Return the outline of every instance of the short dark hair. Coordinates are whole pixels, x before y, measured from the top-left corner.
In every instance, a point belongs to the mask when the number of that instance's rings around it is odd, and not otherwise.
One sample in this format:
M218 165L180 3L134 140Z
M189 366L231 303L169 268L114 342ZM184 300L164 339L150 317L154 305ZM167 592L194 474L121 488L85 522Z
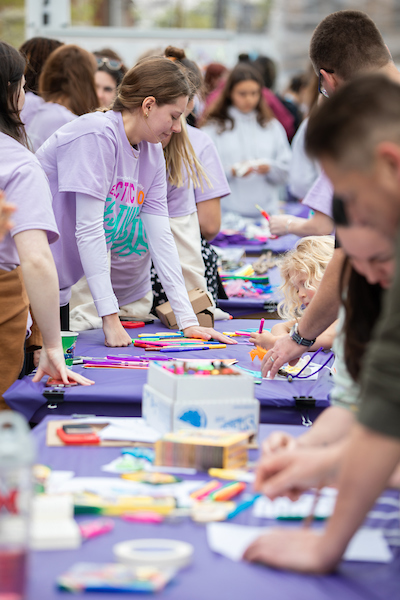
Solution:
M306 150L309 155L315 158L328 157L349 167L367 168L371 163L376 145L383 141L391 141L400 145L400 85L390 80L384 75L373 74L357 78L337 91L333 97L316 109L310 117L305 138Z
M318 74L321 68L333 71L344 80L348 80L358 73L372 69L381 68L391 60L391 56L377 27L370 17L365 12L350 10L342 10L329 15L316 27L311 40L309 54L315 70Z
M63 45L63 43L57 40L43 37L35 37L26 41L20 46L19 51L26 57L27 65L26 63L25 75L26 81L25 90L38 94L39 90L39 79L41 72L46 60L54 50Z

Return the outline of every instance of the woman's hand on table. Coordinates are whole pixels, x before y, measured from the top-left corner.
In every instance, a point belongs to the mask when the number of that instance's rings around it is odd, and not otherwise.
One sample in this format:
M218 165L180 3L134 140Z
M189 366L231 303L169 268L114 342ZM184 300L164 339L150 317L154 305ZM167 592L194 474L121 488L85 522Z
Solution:
M261 368L263 377L267 377L269 371L270 375L269 378L273 379L281 367L286 363L295 364L295 361L300 358L307 349L306 347L298 344L293 340L289 334L277 339L274 345L263 358Z
M130 335L126 332L122 325L117 313L114 314L103 316L102 320L103 322L103 329L105 336L105 346L112 347L126 347L132 344L132 339Z
M332 570L340 558L340 553L334 553L325 539L323 535L316 533L312 530L304 528L300 529L286 528L275 528L255 540L246 550L243 556L246 561L261 563L279 569L287 569L305 573L323 574Z
M267 350L271 349L274 345L278 338L269 332L266 331L260 334L255 332L251 333L249 340L252 343L256 346L259 346Z
M219 341L224 344L228 344L233 345L238 343L231 338L219 332L212 328L205 327L199 326L192 326L184 329L183 330L185 337L192 338L196 338L206 340L214 339Z
M43 376L48 375L67 384L69 379L75 381L80 384L86 386L94 384L96 382L68 369L65 363L64 354L60 340L59 346L52 348L46 348L44 345L41 350L38 368L36 373L32 380L33 382L37 382L41 380Z

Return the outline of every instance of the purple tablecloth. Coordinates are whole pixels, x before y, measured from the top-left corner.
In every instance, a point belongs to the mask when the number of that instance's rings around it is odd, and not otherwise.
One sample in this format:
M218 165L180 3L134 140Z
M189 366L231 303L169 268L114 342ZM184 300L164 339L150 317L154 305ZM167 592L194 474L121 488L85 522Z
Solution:
M394 548L395 560L387 565L360 563L341 563L335 574L316 577L283 572L243 562L235 563L224 557L213 553L208 547L205 527L186 520L179 524L150 525L146 524L130 524L115 518L115 529L110 533L85 542L79 550L31 553L27 600L59 600L69 598L66 593L55 590L54 580L78 561L103 562L113 562L112 547L117 542L134 538L167 538L190 542L195 548L193 564L181 572L177 577L157 598L176 600L307 600L396 600L400 598L400 555ZM118 456L120 452L118 448L48 448L45 443L46 423L48 418L32 431L38 448L38 460L54 469L73 470L77 476L106 476L99 468ZM388 496L392 503L379 505L381 517L367 525L383 526L395 534L399 527L399 512L392 499L398 499L398 492L390 492ZM267 522L252 516L252 511L248 510L235 517L234 523L265 526ZM70 598L97 600L118 600L122 597L118 594L76 594ZM273 430L273 426L261 425L259 438L264 439ZM302 432L302 428L285 426L280 427L296 436ZM253 450L249 459L255 460L258 454ZM138 594L138 598L150 597Z
M38 423L48 414L70 415L76 413L123 416L141 416L142 387L147 380L147 371L86 369L76 365L73 369L96 381L94 386L78 386L66 389L63 402L51 401L57 408L47 408L47 400L42 396L45 386L46 376L40 383L32 383L32 377L26 377L14 383L4 395L5 400L11 408L20 412L32 423ZM291 383L284 381L264 381L259 385L255 385L255 397L261 401L261 422L280 422L292 424L301 424L314 419L319 412L329 404L328 396L332 383L328 370L324 369L317 381L295 381ZM80 333L76 348L76 355L95 357L104 357L108 354L114 355L120 353L135 355L146 355L143 349L133 347L112 349L104 347L104 335L102 330L93 330ZM187 352L184 356L188 358L214 359L236 358L243 367L256 370L260 364L257 358L253 364L248 353L254 346L245 344L246 338L237 338L240 344L216 351L208 350ZM232 331L258 327L259 321L245 320L217 321L216 329L220 331ZM146 326L142 329L129 330L134 339L139 333L160 331L166 328L158 322ZM310 396L315 407L297 408L295 397ZM267 321L264 327L270 327L277 321ZM183 353L175 354L178 358L183 358ZM316 360L324 360L319 355ZM175 356L173 352L167 355Z

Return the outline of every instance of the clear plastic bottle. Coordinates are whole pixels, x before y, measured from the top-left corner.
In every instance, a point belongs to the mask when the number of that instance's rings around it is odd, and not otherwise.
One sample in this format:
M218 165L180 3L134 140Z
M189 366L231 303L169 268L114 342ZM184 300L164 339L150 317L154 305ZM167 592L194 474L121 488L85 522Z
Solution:
M28 424L20 414L10 411L1 411L0 416L0 600L20 600L24 599L27 568L27 559L29 543L29 518L32 493L32 468L34 457L34 447Z

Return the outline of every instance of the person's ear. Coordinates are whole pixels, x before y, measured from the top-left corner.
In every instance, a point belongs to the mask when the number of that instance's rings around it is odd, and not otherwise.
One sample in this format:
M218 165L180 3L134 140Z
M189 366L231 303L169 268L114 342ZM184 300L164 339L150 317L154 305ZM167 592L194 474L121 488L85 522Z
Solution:
M142 103L142 109L143 113L146 118L148 117L150 112L154 107L156 104L156 100L153 96L149 96L144 99Z
M380 142L375 149L376 168L380 174L388 183L392 181L394 185L399 186L400 184L400 146L393 142Z
M343 80L335 73L328 73L330 72L323 70L325 69L321 69L321 70L325 84L326 89L329 94L333 93L343 84Z

